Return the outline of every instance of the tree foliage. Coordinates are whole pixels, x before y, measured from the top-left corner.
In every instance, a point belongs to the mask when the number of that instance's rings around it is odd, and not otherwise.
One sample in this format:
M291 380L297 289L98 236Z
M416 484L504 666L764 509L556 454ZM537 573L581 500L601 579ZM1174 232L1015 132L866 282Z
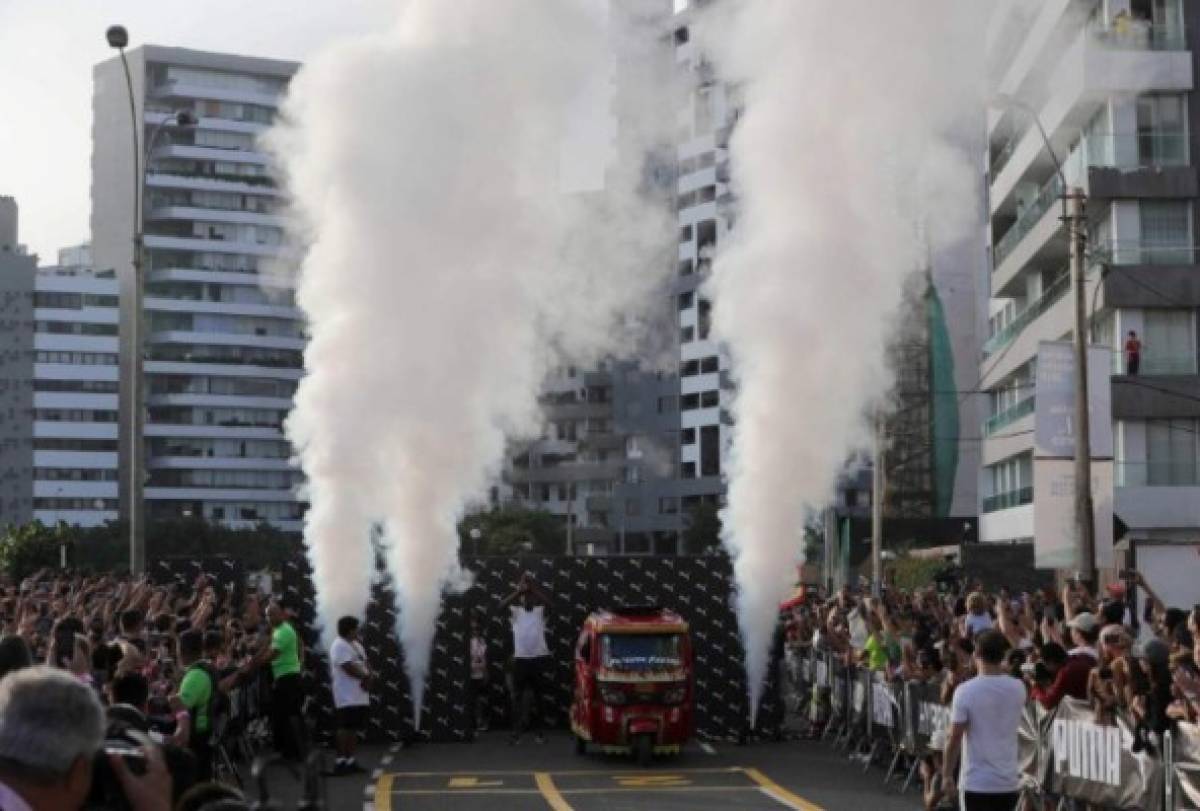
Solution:
M684 520L683 543L685 548L680 551L684 554L699 555L719 550L721 546L721 534L722 524L719 514L719 509L715 504L701 503L690 508Z
M66 549L68 563L73 569L112 572L128 571L129 561L127 525L122 522L110 522L96 527L82 527L60 523L51 527L36 521L23 525L9 528L0 535L0 570L17 580L43 567L59 567L62 547ZM203 557L222 555L239 559L247 569L280 569L285 561L300 552L300 540L265 523L250 529L234 529L197 519L149 522L146 531L146 556L148 563L158 558Z
M461 521L458 528L462 550L467 554L495 555L500 556L526 553L543 554L562 554L566 545L566 533L563 518L543 510L533 510L513 505L505 505L488 511L472 514ZM472 530L478 530L478 539L472 537Z

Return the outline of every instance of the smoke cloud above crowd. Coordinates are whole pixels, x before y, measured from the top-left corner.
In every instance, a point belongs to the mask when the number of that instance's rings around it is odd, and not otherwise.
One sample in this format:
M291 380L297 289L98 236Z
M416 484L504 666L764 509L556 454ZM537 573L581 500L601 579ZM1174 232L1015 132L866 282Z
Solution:
M976 154L961 147L982 115L982 54L987 4L957 0L882 3L877 0L845 0L834 8L814 0L749 0L717 4L700 26L703 45L715 57L719 74L739 87L744 105L729 145L737 201L737 223L720 245L707 291L714 305L714 331L729 349L736 388L723 542L733 556L752 717L767 673L768 653L780 601L794 584L807 520L831 501L839 472L855 450L868 446L867 413L886 398L892 377L884 358L906 278L926 262L926 250L970 236L978 207ZM929 246L917 235L927 231Z
M291 232L305 251L296 291L310 330L303 377L287 427L307 479L305 540L314 572L320 617L328 630L341 614L362 614L373 573L372 530L378 526L398 599L398 632L418 718L442 590L459 583L457 522L469 507L482 502L499 473L507 439L541 433L536 395L547 371L557 363L593 361L631 337L654 288L673 232L662 208L638 195L638 168L610 171L604 192L564 195L559 155L580 92L611 74L619 26L599 4L585 0L411 0L396 4L396 25L376 35L339 42L305 65L292 84L282 124L267 139L283 168L293 205Z

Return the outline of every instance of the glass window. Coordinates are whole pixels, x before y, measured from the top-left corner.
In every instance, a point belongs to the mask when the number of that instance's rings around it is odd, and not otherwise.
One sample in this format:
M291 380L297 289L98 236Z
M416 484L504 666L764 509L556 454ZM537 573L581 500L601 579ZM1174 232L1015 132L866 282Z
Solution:
M1190 227L1191 211L1190 203L1182 201L1141 200L1139 206L1141 232L1142 264L1189 264L1191 255L1191 231Z
M1171 309L1145 310L1143 345L1143 357L1141 370L1142 374L1194 374L1196 370L1196 341L1194 327L1194 314L1193 310Z
M1168 420L1147 420L1147 484L1152 486L1191 485L1196 483L1197 459L1197 432L1200 426L1195 419L1172 419Z

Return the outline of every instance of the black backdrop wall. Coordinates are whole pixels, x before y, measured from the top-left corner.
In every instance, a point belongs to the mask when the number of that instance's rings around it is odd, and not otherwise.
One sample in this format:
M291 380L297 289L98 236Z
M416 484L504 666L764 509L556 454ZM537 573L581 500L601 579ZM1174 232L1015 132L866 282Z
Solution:
M565 728L573 687L573 648L584 619L594 609L633 604L653 604L676 611L690 623L696 655L695 669L697 733L701 738L735 740L746 731L747 703L741 644L732 603L732 576L729 560L722 556L696 557L578 557L466 558L462 564L474 574L474 586L461 595L446 595L437 627L420 730L413 732L410 688L404 669L403 653L395 636L395 595L385 578L374 587L361 630L362 641L381 683L373 695L368 739L379 742L418 739L441 741L470 741L474 724L467 697L469 618L477 617L489 647L488 715L492 728L507 726L512 721L505 666L511 653L511 631L498 603L512 591L522 572L529 571L553 598L547 632L553 662L549 678L551 688L542 709L549 724ZM282 572L282 590L300 606L300 629L307 642L309 691L316 700L315 720L319 729L330 730L333 716L326 661L316 626L314 589L306 559L296 558ZM778 695L774 666L757 713L757 734L768 736L779 735L782 708ZM199 570L219 567L193 563L163 562L162 578L177 568L193 579Z

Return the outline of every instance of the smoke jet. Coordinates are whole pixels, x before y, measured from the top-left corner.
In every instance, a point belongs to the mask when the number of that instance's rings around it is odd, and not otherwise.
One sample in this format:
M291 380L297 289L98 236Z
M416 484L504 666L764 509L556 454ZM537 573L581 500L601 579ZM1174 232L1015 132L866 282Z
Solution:
M702 46L715 56L720 73L742 87L745 106L729 145L738 206L736 225L719 249L707 293L713 298L715 334L728 345L736 391L722 540L733 557L752 726L767 672L769 646L780 602L791 587L807 519L831 501L838 474L853 451L867 447L864 413L886 396L892 379L884 356L905 279L926 258L914 224L924 220L935 246L970 236L977 210L978 155L960 149L958 135L982 119L982 69L979 63L987 8L976 0L929 0L882 3L877 0L845 0L833 6L813 0L750 0L717 5L700 27Z
M617 313L639 313L655 283L656 254L666 229L660 209L636 194L634 174L611 173L604 194L564 198L559 182L559 157L570 111L582 89L612 71L612 25L586 0L414 0L397 4L396 25L383 33L334 45L307 64L294 79L281 123L267 139L283 168L293 202L291 234L306 247L296 294L310 324L305 369L286 428L307 478L306 546L314 571L319 615L328 630L340 614L362 612L372 575L370 532L379 526L398 599L398 625L417 727L442 590L459 582L457 522L470 505L480 503L499 469L507 437L534 435L541 429L535 394L549 367L565 357L584 363L614 347L624 333L613 328Z

